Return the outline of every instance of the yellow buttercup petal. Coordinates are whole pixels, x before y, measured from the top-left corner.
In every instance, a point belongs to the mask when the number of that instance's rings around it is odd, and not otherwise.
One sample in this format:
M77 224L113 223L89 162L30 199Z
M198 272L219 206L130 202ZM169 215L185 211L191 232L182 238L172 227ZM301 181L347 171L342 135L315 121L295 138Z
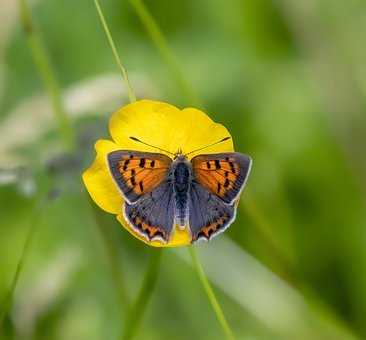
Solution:
M181 135L182 137L180 146L183 150L183 154L216 142L223 138L230 136L229 132L224 126L213 121L203 112L194 108L186 108L181 111L181 114L184 119L185 124L182 124ZM234 151L232 139L230 139L224 142L208 148L204 150L204 153L230 152ZM197 154L192 154L188 156L191 158Z
M102 209L110 213L117 214L121 213L122 209L123 199L114 182L107 167L106 160L107 154L115 150L121 149L120 147L114 143L108 140L99 140L95 145L97 155L91 166L83 173L82 178L85 185L93 201Z
M123 107L113 114L109 124L110 133L114 142L100 139L96 144L97 155L92 165L83 173L83 180L90 195L97 205L106 211L117 215L117 220L133 235L147 244L154 246L174 247L190 244L191 238L187 227L183 230L175 227L169 243L165 244L158 241L149 242L133 230L122 214L123 200L122 196L114 182L107 166L106 158L107 154L115 150L131 150L153 152L157 152L156 149L134 141L130 137L135 137L147 143L174 153L181 149L184 154L218 141L230 135L225 127L212 121L205 113L197 109L189 108L181 110L167 103L149 100L142 100L130 104ZM206 149L204 153L228 152L233 151L233 144L231 139ZM191 153L189 159L197 154Z
M148 100L141 100L123 107L112 116L109 126L112 137L117 144L123 143L124 144L129 143L131 149L141 151L149 151L156 152L156 149L148 147L140 143L135 142L129 139L131 135L143 141L174 153L181 149L183 153L187 153L193 150L210 144L230 135L225 127L220 124L215 123L202 111L192 108L188 108L181 110L169 104ZM204 153L225 152L233 151L232 139L208 149Z

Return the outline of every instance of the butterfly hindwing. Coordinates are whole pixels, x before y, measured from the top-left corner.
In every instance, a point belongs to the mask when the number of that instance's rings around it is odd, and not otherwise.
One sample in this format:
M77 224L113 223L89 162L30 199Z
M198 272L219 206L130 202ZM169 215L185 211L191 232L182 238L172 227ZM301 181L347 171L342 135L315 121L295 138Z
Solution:
M227 204L231 205L238 197L241 191L244 186L250 170L251 164L251 158L241 153L234 152L232 153L225 153L201 155L196 156L192 160L193 174L196 181Z
M139 198L145 194L150 192L164 181L171 164L171 159L164 154L123 150L117 150L107 154L107 163L113 178L127 202L132 203L136 202Z
M174 223L174 197L172 183L165 181L150 192L143 195L137 202L130 204L126 201L124 208L125 217L135 231L144 237L149 241L158 240L167 243L172 231Z
M221 199L214 195L199 184L194 182L190 186L189 203L189 225L192 237L192 243L193 243L200 239L208 240L225 230L233 221L235 217L235 207L224 203Z

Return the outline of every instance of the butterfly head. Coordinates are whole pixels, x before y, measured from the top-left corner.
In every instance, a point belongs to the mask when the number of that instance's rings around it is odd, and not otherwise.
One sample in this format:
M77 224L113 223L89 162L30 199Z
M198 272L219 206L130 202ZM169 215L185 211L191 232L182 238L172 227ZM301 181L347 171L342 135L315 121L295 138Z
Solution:
M173 161L174 160L182 161L186 159L186 157L183 153L182 149L180 147L177 152L174 155Z

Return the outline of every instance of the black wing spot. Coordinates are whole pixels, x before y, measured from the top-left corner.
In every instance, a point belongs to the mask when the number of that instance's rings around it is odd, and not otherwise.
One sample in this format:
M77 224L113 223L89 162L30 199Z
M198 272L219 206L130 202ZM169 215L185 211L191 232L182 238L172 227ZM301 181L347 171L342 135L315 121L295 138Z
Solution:
M160 230L156 231L154 237L157 236L161 236L159 237L165 238L164 234L160 231L158 231Z
M153 168L154 168L155 164L155 160L152 160L150 164L150 167Z
M140 161L139 166L142 168L146 167L145 166L145 158L141 158Z
M139 184L140 191L143 192L144 190L143 185L143 181L140 181Z
M233 174L236 174L235 167L234 168L234 163L233 162L229 162L229 165Z
M217 193L219 194L221 190L221 184L222 183L218 182L217 187Z
M130 161L129 159L128 159L124 161L123 170L124 171L126 171L128 167L128 165Z
M230 184L230 183L229 179L226 178L225 180L224 187L227 188Z
M211 167L211 165L209 161L208 162L207 160L206 165L209 170Z
M215 165L216 169L221 169L220 161L219 160L215 160Z

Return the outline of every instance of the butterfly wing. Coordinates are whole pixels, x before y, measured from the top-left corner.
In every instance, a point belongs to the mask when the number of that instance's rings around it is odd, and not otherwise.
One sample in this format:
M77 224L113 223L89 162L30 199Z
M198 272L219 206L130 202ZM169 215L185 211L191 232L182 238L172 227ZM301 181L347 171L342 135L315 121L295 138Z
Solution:
M199 184L195 182L193 182L190 187L189 200L189 225L192 237L192 244L200 239L209 240L214 236L224 231L235 219L235 206L226 204L222 200Z
M162 154L156 153L141 152L124 150L117 150L107 154L107 163L113 178L120 190L125 200L130 204L135 202L144 195L151 192L165 180L172 161L170 158Z
M174 201L173 188L171 183L165 180L150 192L145 194L136 202L131 204L125 201L124 210L124 214L126 219L134 230L149 241L157 240L164 243L168 242L174 225Z
M251 168L251 158L241 153L234 152L232 153L225 153L202 155L197 156L192 159L192 167L195 181L202 185L206 189L218 197L227 204L232 205L239 195L245 184Z

